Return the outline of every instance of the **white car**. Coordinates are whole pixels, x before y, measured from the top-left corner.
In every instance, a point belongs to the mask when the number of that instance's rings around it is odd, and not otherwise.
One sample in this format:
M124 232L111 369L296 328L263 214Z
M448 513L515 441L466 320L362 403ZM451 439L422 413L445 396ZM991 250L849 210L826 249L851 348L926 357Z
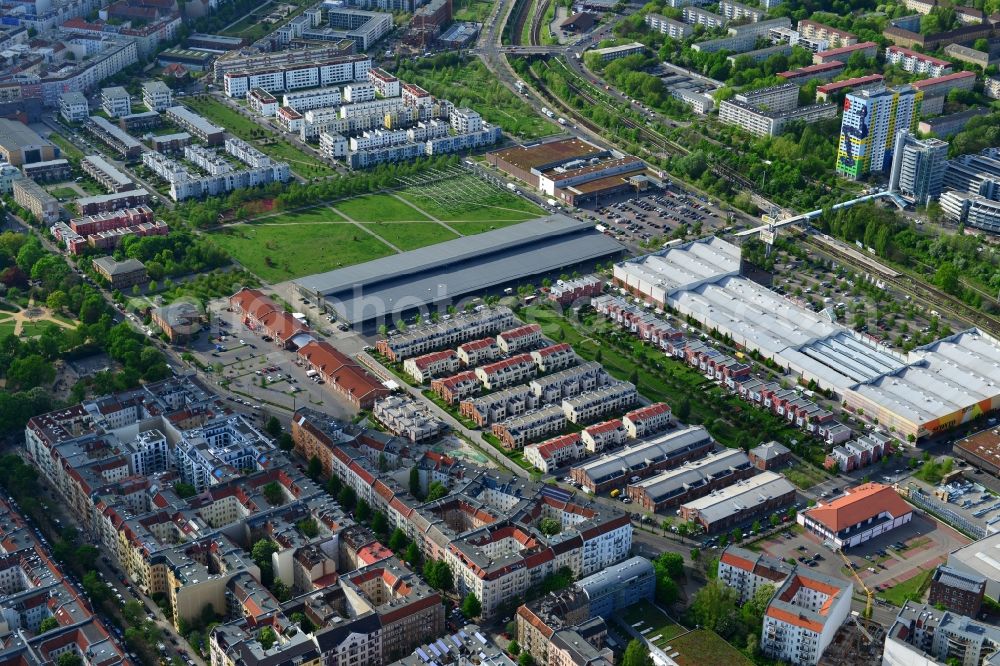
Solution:
M244 345L246 344L245 340L241 339L239 340L239 344Z

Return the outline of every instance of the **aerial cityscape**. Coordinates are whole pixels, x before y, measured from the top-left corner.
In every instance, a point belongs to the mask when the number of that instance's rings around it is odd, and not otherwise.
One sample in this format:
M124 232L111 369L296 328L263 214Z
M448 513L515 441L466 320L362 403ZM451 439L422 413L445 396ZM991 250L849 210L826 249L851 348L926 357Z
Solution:
M0 0L0 666L1000 666L1000 0L649 0Z

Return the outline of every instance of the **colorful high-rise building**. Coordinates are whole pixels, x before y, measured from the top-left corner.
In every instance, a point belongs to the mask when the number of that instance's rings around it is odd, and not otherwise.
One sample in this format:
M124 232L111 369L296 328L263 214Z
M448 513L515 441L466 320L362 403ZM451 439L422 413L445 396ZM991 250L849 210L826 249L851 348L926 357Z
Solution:
M836 169L839 174L858 180L869 174L888 171L891 167L896 135L901 130L913 131L917 124L923 93L905 85L894 89L884 88L852 92L845 98Z

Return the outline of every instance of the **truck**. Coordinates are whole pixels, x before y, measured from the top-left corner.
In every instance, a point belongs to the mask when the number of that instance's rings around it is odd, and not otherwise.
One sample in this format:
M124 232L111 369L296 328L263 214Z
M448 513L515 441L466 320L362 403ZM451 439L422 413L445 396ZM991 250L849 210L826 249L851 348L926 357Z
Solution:
M518 80L515 82L515 86L518 92L522 94L526 94L526 84L522 81Z
M514 183L508 183L507 182L506 187L509 191L514 192L516 191L516 187Z
M314 369L308 369L306 373L307 377L311 378L316 376L319 373Z
M567 123L566 119L562 117L559 117L558 119L558 123L561 125L565 126Z

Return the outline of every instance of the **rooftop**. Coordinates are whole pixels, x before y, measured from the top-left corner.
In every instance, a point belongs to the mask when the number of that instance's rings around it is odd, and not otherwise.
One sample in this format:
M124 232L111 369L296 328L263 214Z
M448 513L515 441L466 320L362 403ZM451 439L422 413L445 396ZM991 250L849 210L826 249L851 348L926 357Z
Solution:
M525 171L550 168L559 164L579 159L586 159L608 155L609 151L579 139L574 138L504 149L490 154Z
M866 483L859 486L847 489L846 494L826 504L819 504L805 511L806 517L824 525L832 532L836 533L887 513L896 519L912 511L910 507L897 493L892 487L877 483Z
M772 498L795 492L795 487L783 476L766 470L758 475L713 492L706 496L683 504L685 508L697 511L700 517L710 524Z

